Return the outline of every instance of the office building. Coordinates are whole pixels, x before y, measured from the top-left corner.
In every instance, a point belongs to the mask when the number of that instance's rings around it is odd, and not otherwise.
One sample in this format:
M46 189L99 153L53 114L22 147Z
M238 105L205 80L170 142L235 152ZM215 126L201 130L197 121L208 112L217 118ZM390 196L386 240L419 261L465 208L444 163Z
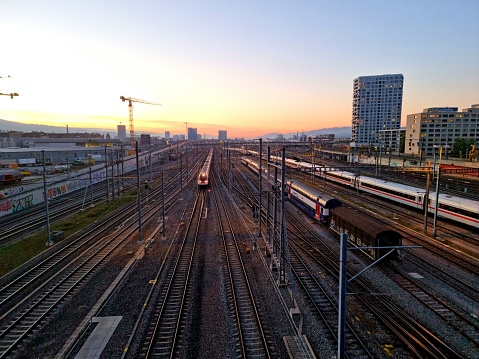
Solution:
M387 75L363 76L354 79L353 84L352 134L350 146L356 148L368 148L380 146L380 131L385 130L398 130L400 127L402 104L404 78L402 74L385 74Z
M125 142L127 138L126 135L126 126L124 125L117 125L117 127L118 139L123 142Z
M411 114L407 116L405 143L405 154L420 154L421 149L424 156L432 156L439 155L440 151L445 157L451 150L456 138L471 139L477 143L479 140L479 104L475 104L468 108L458 111L458 107L437 107L424 109L422 113Z
M192 141L196 141L198 138L197 132L197 128L188 128L188 140Z
M405 129L396 129L392 130L380 130L380 146L379 148L383 154L384 153L399 155L400 151L400 141L402 136L405 132Z
M170 139L171 135L170 131L165 131L165 139L168 140Z
M218 133L218 140L227 140L227 130L219 130Z

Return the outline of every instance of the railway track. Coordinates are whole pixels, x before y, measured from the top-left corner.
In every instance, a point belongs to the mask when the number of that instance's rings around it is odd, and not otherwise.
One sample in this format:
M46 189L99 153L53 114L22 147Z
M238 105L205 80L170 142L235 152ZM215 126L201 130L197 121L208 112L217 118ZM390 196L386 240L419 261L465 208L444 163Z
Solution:
M59 307L66 298L74 293L77 288L84 282L114 253L117 248L123 244L126 238L136 230L136 226L113 236L94 249L92 253L88 253L86 257L82 257L72 263L69 263L60 271L35 290L34 295L29 295L27 299L31 299L22 301L21 306L18 304L1 317L6 320L6 314L15 315L14 319L10 320L7 325L3 326L0 332L0 358L4 358L11 354L18 345L28 338L28 335L41 326L43 320L47 319L50 314Z
M113 219L107 220L68 245L49 256L43 261L20 274L7 276L12 280L1 278L6 283L0 291L2 314L0 321L2 325L0 332L0 358L8 357L29 338L30 334L35 333L58 307L66 300L102 266L138 229L138 224L135 218L137 211L136 204L132 204L120 210L119 214L113 215ZM158 208L150 207L143 216L144 223L157 214ZM113 223L117 228L113 234L105 235ZM171 201L181 190L177 189L167 198ZM154 195L158 197L162 194L158 190ZM118 227L119 222L124 225Z
M351 205L374 216L376 220L380 221L387 225L393 225L406 234L404 244L421 246L425 250L437 256L434 260L429 256L410 251L404 259L412 262L418 267L430 274L436 277L450 286L472 301L476 302L478 295L478 284L477 280L479 273L478 260L467 256L446 246L438 245L438 241L425 236L420 235L415 231L409 228L402 226L390 219L377 214L381 212L381 210L390 211L389 205L375 199L372 203L375 207L380 209L373 213L372 211L358 208L356 204ZM458 267L465 271L463 278L459 277L457 273L451 272L454 267ZM361 199L373 200L368 196L361 196ZM346 203L350 202L345 199L341 200ZM356 197L353 193L349 197ZM438 261L439 257L442 260Z
M220 227L225 259L225 278L227 278L226 286L229 293L228 298L231 298L230 310L236 327L237 327L236 350L238 357L245 358L270 358L271 356L259 311L256 305L251 287L248 280L248 276L241 255L234 231L224 199L219 195L220 188L214 180L214 200L216 213Z
M375 312L383 322L393 332L397 334L408 347L410 351L420 357L426 353L432 356L443 357L447 356L458 357L457 353L440 340L433 334L424 328L415 321L413 321L399 308L382 304L384 311L377 311ZM317 265L322 266L329 261L331 256L324 256L324 254L329 252L325 249L309 248L302 240L301 244L295 247L304 250L303 258L309 256L311 261L318 261ZM365 283L361 283L361 287L351 290L358 293L367 292L374 293L373 289L369 289ZM333 263L332 268L325 269L337 278L337 263ZM294 270L296 263L295 254L292 249L291 263ZM301 223L301 219L295 218L292 223ZM299 273L303 274L307 271L304 267ZM291 248L293 248L294 241L290 240ZM368 303L363 302L363 305L371 305L367 300ZM309 232L308 237L315 236ZM319 243L322 241L318 239L314 243ZM383 299L379 297L375 299L379 301ZM293 213L289 213L289 216L294 217ZM425 343L418 345L421 341ZM300 235L302 239L305 235ZM387 319L388 315L391 318Z
M384 272L398 284L418 300L437 314L447 323L456 329L458 333L460 333L466 337L477 346L479 346L479 325L470 319L470 315L457 310L450 305L439 298L430 291L426 289L424 285L414 282L407 276L390 266L384 266L380 268Z
M384 296L371 294L365 295L360 295L355 296L367 309L368 312L373 313L394 333L400 338L410 351L420 357L427 356L425 357L452 358L460 358L461 356L454 350L430 331L424 327ZM302 240L299 246L310 259L312 261L326 269L328 273L334 277L336 282L339 283L338 264L334 262L328 268L323 265L331 261L332 254L326 255L328 251L327 247L318 246L321 242L320 238L316 238L315 245L311 245L310 240ZM354 282L348 284L348 293L374 293L377 291L359 277ZM301 223L300 219L295 219L292 223L296 227L296 223ZM314 238L315 235L308 230L309 233L308 238ZM348 276L354 276L355 272L348 270ZM294 217L294 213L289 212L289 216ZM301 238L306 237L302 234ZM374 296L374 300L370 299Z
M179 336L181 335L181 320L186 316L187 302L190 294L188 290L191 271L193 263L201 218L205 201L204 193L197 192L191 215L188 220L186 233L176 257L175 262L168 274L168 282L164 289L154 315L155 319L151 324L148 338L145 339L146 342L140 353L140 357L145 358L169 358L174 357L175 353L178 349Z
M100 203L106 201L106 193L107 187L106 183L101 182L93 185L93 191L91 192L89 187L49 200L49 222L53 223L58 220L62 220L69 216L73 215L84 209L88 205ZM46 226L46 215L44 203L15 214L8 215L2 218L0 229L0 247L5 246L33 232ZM123 192L127 189L136 189L136 179L125 174L122 187L110 188L110 193L113 199L117 196L120 197ZM157 180L161 177L157 174L152 180ZM175 179L170 179L168 183L172 183ZM174 178L179 180L179 173Z

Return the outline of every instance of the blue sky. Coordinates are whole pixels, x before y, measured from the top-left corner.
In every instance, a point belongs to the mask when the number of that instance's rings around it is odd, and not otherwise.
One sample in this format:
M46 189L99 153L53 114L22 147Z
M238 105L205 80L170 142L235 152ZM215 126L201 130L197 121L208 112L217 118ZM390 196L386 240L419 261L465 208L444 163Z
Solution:
M0 76L11 75L12 79L0 79L0 92L18 92L20 96L12 100L5 96L0 97L0 118L25 123L40 123L61 126L115 129L118 123L128 124L128 106L119 99L121 95L161 103L162 106L136 104L134 109L135 129L141 131L185 133L185 125L198 128L198 133L216 135L219 129L226 129L231 137L249 137L271 132L292 132L351 125L352 93L353 79L359 76L395 73L404 74L403 126L407 115L434 106L457 106L461 109L479 102L479 1L409 1L195 1L44 1L1 1L0 6L0 32L3 36L0 54Z

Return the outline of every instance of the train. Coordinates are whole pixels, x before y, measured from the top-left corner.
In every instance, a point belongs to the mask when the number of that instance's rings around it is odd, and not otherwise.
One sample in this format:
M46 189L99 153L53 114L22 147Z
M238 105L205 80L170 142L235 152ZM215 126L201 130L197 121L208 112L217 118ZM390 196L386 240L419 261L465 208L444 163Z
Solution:
M424 206L427 205L428 211L434 213L436 206L436 197L434 193L430 193L429 198L426 205L426 190L424 189L402 184L366 176L358 176L353 173L345 171L321 171L315 175L356 189L377 196L411 207L419 211L424 211ZM442 218L473 227L479 228L479 202L469 199L442 193L439 193L439 204L437 208L437 215Z
M341 201L318 191L318 190L296 180L289 180L289 179L285 181L286 183L286 190L288 198L299 207L303 209L306 213L323 224L328 224L331 210L342 205Z
M10 185L20 181L23 177L21 173L18 169L14 168L10 168L8 169L0 169L0 185Z
M314 164L314 175L347 186L354 188L360 191L387 199L415 209L419 211L424 211L426 193L425 189L388 181L366 176L359 176L354 173L342 170L338 168L325 167L321 165ZM467 225L472 227L479 228L479 201L472 200L467 198L440 193L437 214L439 218L447 219L454 222ZM284 160L287 167L304 172L312 173L313 167L312 163L296 160L290 158ZM427 203L428 213L434 213L436 208L436 198L434 193L430 193ZM257 152L249 150L247 154L253 156L258 156ZM280 157L271 156L271 161L280 161Z
M197 179L198 186L203 187L205 187L209 185L209 179L212 160L213 153L213 149L211 149L206 159L198 176L198 181Z
M392 228L365 214L350 207L344 206L340 200L329 196L316 189L305 184L298 180L287 179L285 182L285 190L289 200L316 221L326 226L333 231L339 234L344 233L348 233L348 240L358 247L362 247L364 253L374 260L380 260L381 262L400 259L400 251L393 249L383 247L401 247L403 235ZM242 157L241 162L255 173L259 172L259 166L257 162L247 157Z
M245 166L249 168L254 172L258 174L259 174L259 163L247 157L241 157L241 161ZM261 169L264 170L264 168Z
M356 246L361 248L371 259L376 260L382 263L386 261L394 260L397 261L401 259L401 252L399 248L390 248L393 247L398 247L402 246L403 235L395 230L393 227L380 222L376 219L350 207L343 206L333 208L329 218L329 228L339 234L344 233L348 233L348 240Z

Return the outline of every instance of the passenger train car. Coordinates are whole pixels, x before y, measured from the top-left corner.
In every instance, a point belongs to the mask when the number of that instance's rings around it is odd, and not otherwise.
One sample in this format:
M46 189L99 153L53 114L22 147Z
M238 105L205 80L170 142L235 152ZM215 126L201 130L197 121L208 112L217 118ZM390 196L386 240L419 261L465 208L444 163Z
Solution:
M242 157L241 160L242 163L256 173L259 173L259 163L247 157Z
M325 225L338 234L343 233L348 233L348 238L350 242L359 247L367 247L362 251L374 260L382 258L382 261L391 260L396 260L400 257L398 250L370 248L373 247L382 247L401 246L403 236L392 228L381 223L373 218L351 208L343 206L341 201L326 195L320 191L305 184L297 180L287 179L285 188L289 199L311 217ZM242 157L241 162L257 174L259 170L258 163L252 159L247 157Z
M331 209L341 206L342 204L340 200L333 198L322 193L318 190L300 182L295 180L286 180L286 188L289 199L312 217L319 221L320 223L327 224L329 219Z
M325 170L323 166L315 165L315 176L346 185L357 189L416 209L422 211L424 207L425 197L425 189L415 187L365 176L358 176L353 173L329 168ZM439 195L438 217L448 219L455 222L465 224L474 227L479 228L479 201L476 201L461 197L444 194ZM298 162L292 159L289 159L285 161L287 167L306 172L312 172L312 164L308 162ZM429 194L428 209L429 213L434 213L436 205L435 195L433 191Z
M329 172L320 172L315 175L352 187L367 193L382 197L407 206L423 211L426 194L426 190L424 189L388 181L365 176L357 176L353 173L342 171L333 171ZM479 202L464 198L439 193L438 217L444 218L474 227L479 227ZM435 192L429 192L428 211L434 214L436 206Z
M199 174L197 184L198 182L198 186L204 187L209 185L209 180L211 164L212 163L213 149L211 149L207 157Z

